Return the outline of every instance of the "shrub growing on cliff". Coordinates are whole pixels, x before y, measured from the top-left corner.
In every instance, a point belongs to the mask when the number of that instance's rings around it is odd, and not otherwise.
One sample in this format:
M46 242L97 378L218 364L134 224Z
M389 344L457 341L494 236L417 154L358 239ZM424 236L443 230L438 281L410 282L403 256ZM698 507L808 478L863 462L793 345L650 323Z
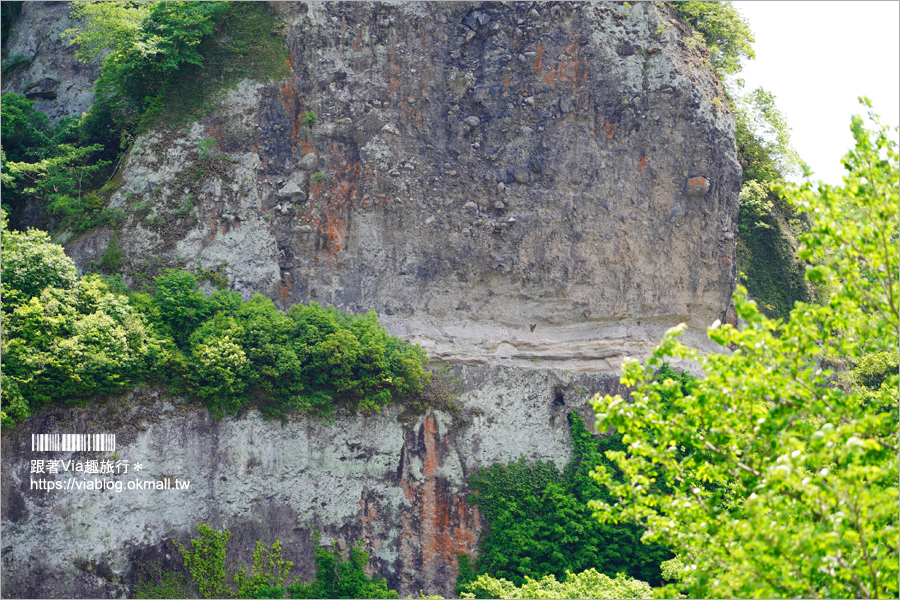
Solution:
M208 299L198 290L195 276L179 271L170 271L156 278L156 290L147 310L161 330L174 337L179 349L172 353L171 367L181 388L187 393L203 401L215 415L233 414L252 401L267 417L281 416L293 409L328 417L338 410L368 413L377 412L386 404L421 392L429 377L424 368L427 358L423 350L389 334L378 322L374 312L358 316L342 314L333 308L323 309L317 304L292 306L286 314L278 310L272 301L258 294L245 304L236 292L216 291Z
M20 95L8 93L2 96L2 117L3 125L2 148L2 187L4 203L18 216L28 202L37 202L70 226L82 216L97 218L104 205L93 203L88 191L99 184L101 173L110 162L98 158L103 148L100 144L82 145L78 143L78 120L67 117L52 125L47 116L33 108L34 102Z
M524 460L480 469L470 481L473 493L468 500L480 508L489 524L488 532L483 538L475 571L469 571L467 558L460 562L460 590L478 574L511 581L511 585L523 585L527 576L537 580L549 574L566 580L568 572L579 572L594 568L606 574L622 573L657 585L661 583L660 563L672 556L664 546L641 544L642 529L631 523L604 526L597 522L587 504L590 500L610 498L608 492L590 477L591 469L602 463L610 464L603 452L625 448L618 437L593 439L576 413L569 416L575 455L561 476L553 463L538 461L530 466Z
M145 108L146 99L157 95L169 77L184 64L202 65L202 56L199 51L200 42L214 30L215 24L227 8L228 2L156 2L140 3L111 1L107 2L73 2L72 18L84 20L84 25L65 31L62 36L79 46L75 56L84 61L102 59L101 76L97 83L98 90L104 97L131 101L137 108Z
M669 2L681 18L689 23L700 33L710 52L711 61L721 77L738 72L741 67L741 61L745 58L754 58L755 54L751 45L755 40L746 20L742 18L730 2L717 1L713 2L689 0L691 1Z
M315 554L317 571L313 581L307 584L298 582L288 587L291 598L333 598L337 599L344 598L372 599L379 598L399 598L397 592L388 588L385 580L376 576L369 578L364 570L368 563L369 553L363 550L362 541L351 547L349 560L345 561L334 544L331 548L320 547L318 543L319 537L316 531L315 540Z
M46 233L35 230L24 232L7 231L4 212L2 226L3 427L13 425L49 402L83 403L93 396L126 391L130 385L142 380L161 380L204 402L214 415L232 414L253 402L267 416L280 416L294 410L328 416L337 411L376 413L383 405L420 393L429 377L425 352L387 333L373 313L360 316L345 315L332 308L296 305L286 314L278 310L272 301L259 295L244 303L237 292L216 291L208 298L198 289L196 276L182 271L169 271L156 278L154 295L113 293L97 275L78 279L73 263Z
M868 132L858 116L851 125L857 146L843 161L848 171L843 188L806 185L786 194L812 217L811 231L803 237L802 258L813 262L806 275L811 280L826 280L831 294L824 306L796 303L787 322L765 318L741 291L735 298L738 315L747 323L741 331L726 325L710 328L710 339L734 349L733 353L701 355L675 341L681 327L672 330L644 366L626 362L622 383L636 387L630 403L617 396L594 399L600 429L617 428L629 452L607 452L627 478L620 483L609 468L598 468L597 478L612 490L615 501L594 503L603 523L633 518L647 526L646 539L670 543L692 566L680 586L690 597L898 597L898 574L898 377L895 369L872 368L885 376L865 379L867 357L876 352L898 353L898 269L898 183L900 171L895 130L880 126ZM651 367L670 356L694 360L708 373L685 393L674 381L653 382ZM823 364L846 360L858 361L867 392L839 385Z
M135 132L166 119L166 126L179 125L211 106L210 100L215 93L247 77L258 80L285 77L288 54L285 43L276 36L272 15L256 3L238 2L112 2L74 2L73 18L83 20L80 25L64 32L62 36L78 47L76 55L83 61L101 60L101 76L94 85L98 96L83 123L87 139L107 143L120 137L126 146Z
M56 401L76 404L86 402L93 396L123 391L140 376L159 354L160 342L141 316L129 304L126 298L110 293L106 285L95 276L77 279L74 265L59 246L51 243L47 234L33 229L23 233L6 230L4 221L2 231L2 310L3 427L10 426L28 416L32 410Z

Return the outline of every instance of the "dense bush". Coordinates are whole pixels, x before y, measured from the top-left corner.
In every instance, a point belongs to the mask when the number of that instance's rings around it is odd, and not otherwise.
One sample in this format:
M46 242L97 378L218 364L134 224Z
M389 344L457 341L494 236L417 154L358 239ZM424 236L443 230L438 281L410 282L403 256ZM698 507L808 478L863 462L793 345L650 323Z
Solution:
M109 195L101 188L112 174L113 166L138 132L163 121L170 128L201 116L202 110L209 109L215 93L245 78L261 80L286 76L288 52L278 35L272 14L256 3L236 2L73 2L72 17L82 23L62 35L78 47L77 55L82 61L101 61L101 75L95 83L95 102L81 119L65 117L55 124L33 107L33 102L17 94L2 95L2 198L16 228L25 218L25 209L37 209L41 226L53 230L68 228L76 232L120 222L125 214L105 207ZM4 9L4 28L15 15ZM5 61L4 69L11 68L15 61Z
M295 305L286 313L279 311L272 301L259 295L244 303L237 292L216 291L209 298L199 291L195 275L173 269L156 278L154 295L114 293L97 275L78 279L73 263L46 234L33 229L23 233L5 231L5 219L2 239L3 385L3 426L10 426L51 402L82 403L97 395L120 392L138 381L161 381L204 403L215 416L234 413L246 406L255 405L267 416L281 416L293 410L329 417L337 411L370 413L393 401L400 401L420 393L431 375L424 370L427 360L424 351L391 335L379 324L374 313L359 316L345 315L332 308Z
M149 98L156 96L175 72L184 64L203 65L200 43L214 31L216 22L228 8L228 2L183 2L179 1L138 3L113 1L109 2L75 2L71 17L85 20L84 26L66 31L63 35L79 46L76 56L85 61L102 59L101 76L97 83L98 90L104 97L121 101L128 100L136 107L144 109Z
M751 45L755 40L747 22L729 2L710 2L691 0L667 3L675 9L681 19L687 22L696 29L709 50L711 62L721 76L739 72L743 58L754 58L755 54Z
M75 216L81 217L80 222L86 225L101 218L103 203L88 191L101 183L103 171L110 163L97 157L104 148L100 144L83 145L79 143L78 121L67 116L52 125L47 116L33 108L34 102L20 95L7 92L0 100L3 124L2 149L2 187L4 204L17 219L30 201L47 210L64 224L71 224Z
M258 599L269 598L358 598L363 599L398 598L398 594L387 587L385 579L365 575L369 553L363 550L361 542L351 548L349 560L344 560L334 545L330 548L320 546L318 531L313 540L317 570L313 580L307 584L298 580L288 585L287 580L294 563L284 560L280 541L276 540L270 547L257 540L252 566L249 572L243 567L236 569L229 560L227 546L231 534L228 530L217 531L202 522L196 525L200 537L192 539L189 548L175 543L183 558L185 568L190 578L189 582L182 573L163 570L157 566L144 566L138 574L134 597L144 598L171 597L234 598Z
M796 302L787 320L767 318L740 288L734 300L742 328L716 322L708 330L709 338L733 352L703 354L676 341L685 324L672 328L644 364L625 362L621 384L631 387L630 401L609 396L593 400L600 427L621 431L631 452L608 455L628 478L620 482L615 470L599 467L595 476L613 491L613 501L596 502L599 517L606 521L634 518L647 526L646 539L670 543L691 567L677 588L661 592L696 597L844 597L898 598L898 376L897 372L900 278L898 219L900 168L896 127L886 127L870 112L875 128L867 131L860 116L853 117L851 128L857 146L842 159L847 171L842 188L808 182L798 189L783 189L788 199L811 214L811 230L802 237L799 257L810 262L807 279L824 283L830 294L821 306ZM674 381L653 381L652 368L671 357L696 362L707 376L680 393ZM828 366L855 364L848 386Z
M32 410L53 402L82 403L97 395L122 391L142 376L159 356L161 349L160 341L141 315L130 306L126 298L111 293L104 282L95 276L77 279L74 265L58 245L51 244L47 233L31 230L23 233L6 230L4 221L2 236L2 261L3 271L2 294L2 378L2 425L7 427L28 416Z
M208 298L199 291L195 275L172 269L157 278L153 297L137 297L137 301L145 306L152 322L175 342L171 365L176 385L201 400L217 415L232 414L252 402L267 416L279 416L292 409L329 417L335 410L377 412L382 406L420 392L430 376L425 370L426 354L417 346L411 346L392 336L380 325L374 312L359 316L345 315L332 308L324 309L317 304L292 306L286 314L278 310L272 301L258 294L245 303L236 292L216 291Z
M474 571L468 568L468 558L463 558L460 565L460 589L481 574L508 580L516 585L524 585L526 576L536 580L551 574L565 581L568 572L580 572L593 568L607 574L624 573L631 577L657 585L661 582L660 563L672 557L665 547L658 545L645 545L640 541L643 529L631 523L600 525L587 505L591 499L610 499L607 490L592 479L589 473L600 464L611 464L603 452L624 449L620 436L594 439L586 429L577 413L572 413L569 421L576 454L561 475L553 463L540 461L530 466L523 460L482 469L469 481L474 493L469 499L480 508L489 524L488 534L484 537Z
M388 588L385 580L378 577L368 577L364 570L368 563L369 553L362 549L362 541L350 548L350 560L344 561L336 547L326 548L318 545L318 534L316 533L315 552L317 571L313 581L307 584L297 582L287 588L291 598L332 598L336 599L345 598L371 599L382 598L398 598L397 592Z
M119 145L126 146L135 134L162 121L164 115L166 127L179 126L189 119L199 117L201 109L210 108L210 99L217 91L234 84L244 77L261 80L286 76L287 49L283 41L278 38L272 14L255 3L237 2L112 2L75 2L72 16L82 22L62 35L78 47L76 55L82 61L101 61L101 75L95 84L96 100L82 122L83 141Z

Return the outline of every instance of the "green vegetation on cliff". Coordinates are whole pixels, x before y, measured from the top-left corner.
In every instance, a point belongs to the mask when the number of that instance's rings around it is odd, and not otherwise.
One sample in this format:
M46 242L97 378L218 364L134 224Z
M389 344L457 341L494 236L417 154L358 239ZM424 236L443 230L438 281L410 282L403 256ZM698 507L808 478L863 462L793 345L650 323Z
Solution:
M657 586L662 584L660 564L673 556L664 545L641 543L643 528L631 522L600 524L587 504L593 500L611 501L608 490L592 479L591 472L600 465L614 468L605 453L626 450L619 435L595 438L587 430L577 413L571 413L569 419L575 455L561 475L553 463L540 461L530 465L523 460L481 469L469 480L473 493L468 499L480 508L488 524L487 533L482 536L478 557L473 567L466 556L461 557L458 584L460 590L476 591L473 581L481 575L507 580L513 585L524 585L528 577L537 580L549 575L568 582L568 573L578 573L593 569L610 576L623 573L632 578ZM694 378L679 374L665 366L658 376L682 380L687 387Z
M66 116L54 125L23 96L10 93L3 95L2 184L3 202L15 229L25 218L26 208L41 216L33 220L48 230L68 229L77 232L101 226L116 225L124 215L104 207L115 182L108 183L119 160L139 132L163 124L168 130L202 117L213 108L215 97L244 79L265 81L289 75L289 54L273 15L259 2L110 2L73 2L72 16L84 23L62 34L78 47L77 56L83 61L100 61L102 74L95 84L95 99L89 111L79 119Z
M739 279L766 314L786 319L795 302L814 299L817 291L803 278L804 266L797 258L796 237L809 226L804 211L781 200L775 189L796 172L802 163L790 144L790 129L783 114L777 108L774 95L762 88L744 93L742 80L730 78L739 75L743 59L754 59L753 36L748 23L729 2L667 2L681 20L695 29L695 38L708 49L710 65L724 83L728 105L734 116L736 149L743 172L737 228L736 261Z
M83 404L100 395L122 392L138 382L166 382L176 391L203 402L214 415L232 414L252 404L268 416L281 416L292 410L328 417L336 411L378 412L382 406L419 394L431 376L423 369L428 360L423 350L387 333L373 313L352 317L314 304L293 306L286 314L276 309L273 301L258 295L245 303L237 292L217 291L208 297L199 291L194 274L172 270L156 278L153 294L118 295L96 274L78 279L74 265L59 246L51 243L48 234L35 230L8 232L4 215L2 231L2 368L2 425L7 428L50 403Z
M786 319L796 301L808 302L815 298L815 288L804 279L804 267L797 255L797 236L808 228L808 218L803 210L783 200L777 190L802 164L790 144L789 128L784 116L776 106L774 96L761 88L745 94L733 90L731 95L736 124L736 145L743 172L737 235L736 257L739 279L767 315Z
M308 599L348 598L369 599L397 599L399 594L388 588L385 580L376 576L370 578L365 572L370 554L363 550L361 542L350 548L349 559L345 561L334 543L330 548L319 545L319 532L314 533L313 545L317 569L313 580L307 584L297 580L288 585L287 580L294 563L284 560L280 540L268 546L257 540L251 569L238 568L228 560L227 545L232 535L228 530L218 531L203 523L198 523L196 527L201 537L192 539L189 549L175 543L184 561L185 572L171 572L145 565L138 577L134 598L221 598L270 599L285 598Z

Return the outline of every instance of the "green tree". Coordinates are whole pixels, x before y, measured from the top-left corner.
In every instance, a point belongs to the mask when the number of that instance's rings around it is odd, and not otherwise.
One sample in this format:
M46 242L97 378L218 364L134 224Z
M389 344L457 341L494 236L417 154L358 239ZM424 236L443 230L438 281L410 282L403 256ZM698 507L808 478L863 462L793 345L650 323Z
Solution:
M614 501L593 503L602 522L634 519L646 525L645 540L670 543L689 566L679 587L691 597L898 597L898 548L897 371L873 368L886 374L871 399L838 383L826 365L848 360L863 361L874 353L898 354L898 175L897 130L881 126L874 114L876 129L867 130L858 116L851 125L857 146L843 159L847 172L842 189L807 183L798 189L783 191L791 201L811 215L812 226L804 238L800 257L813 263L806 273L809 280L824 280L832 290L824 305L795 304L788 322L764 317L740 289L735 299L737 313L746 323L741 331L715 322L708 332L711 339L734 350L729 353L702 355L675 340L683 326L672 329L644 365L626 362L622 382L634 387L630 402L617 397L594 398L598 429L616 428L628 449L607 454L625 475L625 482L616 481L608 468L598 467L596 477L613 492ZM675 380L654 381L652 369L669 357L690 359L707 373L686 392Z
M155 287L153 301L158 310L153 313L160 319L158 323L160 329L172 337L180 349L186 349L191 335L209 315L210 309L209 301L198 288L196 275L177 269L170 269L154 279Z
M228 2L75 2L71 17L83 20L84 25L64 31L63 36L79 46L76 56L83 61L102 60L101 77L97 84L100 94L115 104L126 100L139 109L146 109L149 98L161 98L168 80L184 64L202 65L203 59L199 48L202 40L214 31L216 19L222 16L228 6Z
M730 2L690 1L668 2L669 6L673 7L680 17L695 28L710 51L710 58L720 77L740 71L742 58L754 58L755 54L751 45L755 40L746 20L742 18Z
M22 210L28 201L36 200L70 225L74 217L95 216L103 210L103 201L88 192L98 181L100 174L110 163L97 157L104 147L98 144L78 145L78 121L66 116L56 124L50 124L47 116L33 108L34 102L16 94L8 93L2 96L2 118L4 125L2 142L2 168L0 176L5 202L15 213Z
M160 341L141 316L129 304L127 298L112 293L97 276L78 279L74 265L59 246L51 243L48 235L35 229L24 232L6 231L4 219L2 234L2 378L3 427L8 427L25 418L34 410L54 401L81 403L96 395L122 391L142 376L159 358L161 351Z
M543 598L548 599L615 599L648 598L651 594L651 587L647 583L630 578L620 573L613 579L593 569L574 574L567 571L564 583L557 580L552 574L537 580L527 577L521 586L517 586L513 583L502 578L495 578L488 575L481 575L472 582L463 587L460 598L492 598L515 599Z
M270 549L258 540L256 550L253 555L254 565L249 575L242 567L235 576L234 580L238 591L237 596L241 598L283 598L283 586L286 578L293 566L292 562L283 560L280 540L275 540ZM273 590L280 590L280 594L272 595Z
M226 551L226 546L232 534L228 531L217 531L203 523L197 523L196 527L200 535L200 539L191 539L191 548L185 548L176 542L176 545L183 557L184 563L203 598L228 598L233 596L233 592L227 580Z
M60 245L51 243L50 235L38 229L29 229L25 232L8 231L5 211L3 210L2 217L0 244L2 251L2 307L4 313L10 312L23 303L42 294L45 288L71 289L77 280L77 271L74 264Z
M580 572L590 568L609 574L622 573L655 584L661 584L660 563L672 556L664 546L641 544L642 529L633 523L600 524L586 505L590 500L610 498L608 491L590 477L591 470L601 463L611 464L603 452L624 448L618 435L594 439L577 414L568 416L575 454L561 475L552 462L537 461L531 466L523 458L505 465L495 464L490 469L482 468L470 479L471 495L468 500L479 507L489 526L482 538L475 571L467 569L468 559L460 563L461 584L480 573L505 579L516 585L522 585L527 577L537 579L550 574L565 580L567 571Z

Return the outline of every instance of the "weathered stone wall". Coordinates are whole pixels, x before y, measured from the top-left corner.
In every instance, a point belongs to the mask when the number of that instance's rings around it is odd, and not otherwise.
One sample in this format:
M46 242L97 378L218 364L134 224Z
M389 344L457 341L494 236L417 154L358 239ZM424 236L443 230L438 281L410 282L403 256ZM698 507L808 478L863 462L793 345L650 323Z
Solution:
M547 370L530 373L513 367L456 367L461 392L459 411L408 415L394 406L375 416L340 417L328 424L305 418L293 418L284 423L264 420L254 411L240 417L213 421L205 410L174 403L156 390L138 389L126 397L88 408L45 410L2 437L3 597L121 597L129 591L141 563L174 564L180 558L171 541L186 543L197 521L232 530L231 555L249 562L257 540L281 540L287 558L297 563L293 574L309 579L313 576L312 531L318 528L323 543L337 542L342 549L362 539L371 553L370 567L404 596L422 589L450 597L456 578L456 552L473 552L483 524L476 508L466 502L468 476L480 467L520 458L554 460L561 469L572 455L566 414L577 409L591 422L585 395L619 388L614 380ZM116 457L130 462L128 474L98 476L105 481L190 480L189 490L32 490L32 479L66 482L73 474L31 474L31 459L107 460L113 453L31 452L31 433L116 432Z

